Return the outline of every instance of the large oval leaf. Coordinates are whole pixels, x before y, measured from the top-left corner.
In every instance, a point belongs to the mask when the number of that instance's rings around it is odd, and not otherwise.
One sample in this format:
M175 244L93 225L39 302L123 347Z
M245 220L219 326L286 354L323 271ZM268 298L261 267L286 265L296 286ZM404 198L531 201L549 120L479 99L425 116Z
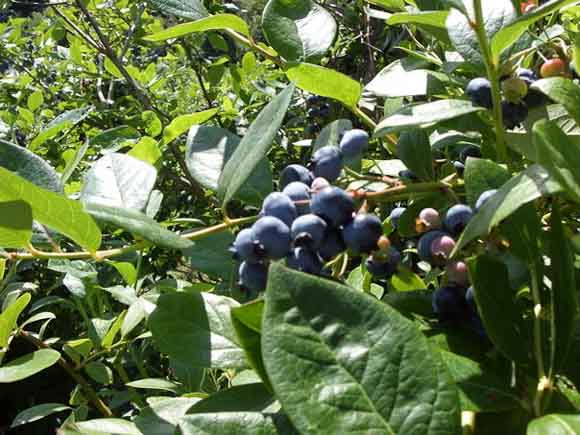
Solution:
M171 358L190 366L203 367L230 368L245 368L247 365L243 351L237 343L237 337L230 318L230 310L240 305L234 300L226 297L192 291L164 294L159 298L157 308L149 317L149 325L155 341L161 351L168 354Z
M201 0L149 0L149 2L153 7L166 14L170 15L174 15L185 18L196 20L208 16L208 12Z
M55 350L49 349L42 349L23 356L0 367L0 383L9 383L16 382L29 377L51 366L57 362L60 357L60 353Z
M256 412L218 412L214 413L203 413L184 416L179 425L183 435L238 435L242 434L277 435L292 435L296 433L283 415L271 414L264 414Z
M533 83L532 88L542 92L553 100L563 105L576 123L580 125L580 86L571 80L560 77L555 77L539 80Z
M29 204L23 201L9 201L7 202L0 202L0 247L5 248L22 248L26 247L32 236L33 221L31 208Z
M58 193L63 193L63 186L57 173L47 162L35 154L22 147L0 140L0 166L4 167L40 187Z
M290 85L279 94L263 109L250 126L246 134L224 167L219 180L219 188L218 193L224 203L230 201L246 183L268 151L282 123L295 89L294 85Z
M322 57L330 48L337 33L337 26L333 16L322 7L311 0L270 0L266 6L262 18L262 28L269 43L280 55L290 61Z
M217 190L220 176L226 164L240 143L240 138L234 134L220 127L195 125L190 130L187 140L185 160L189 171L193 178L203 186L213 190ZM260 205L262 201L272 190L272 174L269 163L266 159L262 157L247 181L236 194L236 198L251 204Z
M482 159L468 158L465 167L464 179L465 183L467 202L471 207L474 207L480 195L485 191L493 189L498 189L510 179L510 173L505 168L490 160Z
M81 198L83 202L103 205L113 207L142 210L146 207L150 194L153 189L156 180L157 172L153 166L139 159L124 154L114 153L109 153L97 161L87 173L81 194Z
M417 327L392 308L358 291L333 282L290 270L279 264L270 266L270 276L265 300L266 304L262 333L262 349L265 365L277 398L299 432L314 434L345 433L410 434L460 433L458 392L438 353L432 349Z
M203 32L211 30L218 30L229 29L248 36L250 35L249 29L246 23L240 18L234 15L228 14L219 14L192 22L179 24L143 38L143 40L157 42L180 37L188 35L192 33Z
M550 414L534 420L528 425L527 431L527 435L577 435L580 431L580 415Z

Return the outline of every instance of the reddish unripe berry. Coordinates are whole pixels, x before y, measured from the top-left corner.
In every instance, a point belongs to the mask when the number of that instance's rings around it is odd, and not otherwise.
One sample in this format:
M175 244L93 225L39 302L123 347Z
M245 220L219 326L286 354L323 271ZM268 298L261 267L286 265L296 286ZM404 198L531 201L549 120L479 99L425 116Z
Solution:
M384 251L388 250L390 248L391 244L390 240L385 236L381 236L378 241L377 244L379 250Z
M325 188L330 186L330 184L325 178L319 177L314 179L311 185L311 191L312 193L316 193L320 191Z
M566 64L562 59L558 58L554 58L545 62L540 69L540 73L541 77L545 78L550 77L560 76L564 74L566 70Z
M420 212L418 217L420 221L426 228L424 229L429 230L436 229L441 227L441 219L440 215L438 211L432 208L425 208Z
M435 239L431 244L431 251L433 258L442 261L447 260L455 247L455 240L449 236L445 235Z
M447 276L450 283L456 284L462 286L467 286L469 283L469 278L467 266L463 261L455 261L448 264L446 268Z

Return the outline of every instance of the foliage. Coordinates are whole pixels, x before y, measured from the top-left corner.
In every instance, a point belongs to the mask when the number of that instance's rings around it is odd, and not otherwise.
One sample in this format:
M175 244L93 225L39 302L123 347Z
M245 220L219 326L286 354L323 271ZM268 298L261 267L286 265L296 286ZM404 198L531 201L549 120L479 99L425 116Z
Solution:
M292 0L217 2L213 0L87 1L43 2L0 0L0 408L0 433L47 433L47 426L61 434L329 434L348 432L386 434L580 433L580 321L578 304L580 271L580 6L578 1L370 0L363 2ZM378 215L369 249L352 229L347 249L339 249L313 275L300 272L302 258L262 263L268 284L250 291L238 284L241 273L229 250L240 230L256 222L267 195L284 188L280 175L290 163L308 166L316 173L317 162L350 131L367 130L371 142L340 163L338 180L330 180L361 215Z

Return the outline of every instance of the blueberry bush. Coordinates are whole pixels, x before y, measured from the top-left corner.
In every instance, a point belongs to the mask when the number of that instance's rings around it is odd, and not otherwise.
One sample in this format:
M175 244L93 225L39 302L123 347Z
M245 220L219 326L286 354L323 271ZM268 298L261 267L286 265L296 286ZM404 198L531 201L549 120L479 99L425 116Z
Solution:
M568 0L370 0L353 2L321 0L218 1L214 0L0 0L0 434L124 434L128 435L203 434L426 434L580 434L580 76L580 1Z

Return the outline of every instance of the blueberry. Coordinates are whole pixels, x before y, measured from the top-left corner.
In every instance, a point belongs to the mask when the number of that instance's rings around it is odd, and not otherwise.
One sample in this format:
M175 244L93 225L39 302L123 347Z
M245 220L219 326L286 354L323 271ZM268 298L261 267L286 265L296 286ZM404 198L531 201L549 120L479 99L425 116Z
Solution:
M424 261L431 262L433 258L431 248L432 242L438 238L448 235L444 232L439 230L434 230L426 233L421 236L417 244L417 248L418 254L420 259Z
M473 216L473 210L469 206L462 204L457 204L448 209L443 222L445 229L454 236L458 236L464 229Z
M398 173L399 178L400 178L411 181L418 181L419 179L412 171L408 170L403 170Z
M239 286L244 289L257 292L265 290L267 283L268 269L267 265L260 263L255 263L241 262L239 269Z
M289 227L296 218L298 214L297 209L291 198L286 194L279 192L271 192L264 200L262 206L261 216L272 216L281 220Z
M533 89L529 89L527 94L523 100L528 109L532 109L546 105L549 101L547 97L541 92L537 90L532 88Z
M424 208L419 214L418 218L421 224L425 226L425 228L429 230L439 228L441 225L441 219L440 215L438 211L432 208Z
M516 75L521 79L528 82L529 83L538 80L538 78L537 74L533 71L529 69L523 68L518 68L516 72Z
M375 214L359 214L351 222L344 226L342 233L343 234L343 238L347 246L354 254L369 253L377 249L377 243L382 234L382 222Z
M319 177L314 179L311 185L311 191L312 193L316 193L320 191L325 188L330 186L330 183L325 178Z
M259 244L256 240L253 231L250 229L243 229L238 234L234 242L230 248L230 251L233 255L234 259L250 263L254 263L260 261L262 257L260 254Z
M480 106L489 109L493 108L492 96L492 92L491 83L485 78L479 77L481 78L476 78L470 81L467 86L465 91L468 96L474 105Z
M343 190L337 187L330 186L313 195L311 202L311 212L321 217L333 227L339 227L347 223L352 220L352 216L355 211L355 203L351 196Z
M454 239L447 235L443 235L436 238L431 242L431 248L430 246L432 263L439 265L444 265L447 260L450 256L456 244Z
M297 246L305 246L311 249L315 250L320 247L326 233L327 225L325 221L317 215L311 214L307 214L302 216L301 216L294 221L291 228L291 235L296 247Z
M259 242L261 248L267 258L274 259L279 259L284 257L290 252L291 239L290 230L286 224L278 218L270 216L265 216L257 220L252 227L255 239Z
M340 142L340 149L344 157L348 159L352 159L357 158L361 156L368 150L369 142L369 136L367 132L363 130L357 129L353 129L345 132Z
M293 269L307 273L318 275L322 272L323 263L318 254L304 247L297 247L292 250L286 260L287 266Z
M324 146L315 152L312 158L312 169L315 177L322 177L326 179L330 182L334 182L340 175L343 165L343 159L342 154L339 148L332 146Z
M313 176L311 172L305 167L301 165L295 164L291 164L282 170L279 183L280 190L283 190L286 186L292 182L298 181L310 186L313 180Z
M463 176L464 174L465 168L465 164L460 161L455 161L454 160L453 165L456 171L459 176Z
M446 324L452 324L463 323L468 317L468 312L464 296L461 287L447 286L439 289L434 292L432 302L434 312L436 313L440 322Z
M479 196L479 197L476 202L475 207L475 212L477 213L484 205L497 191L497 189L493 189L485 191Z
M391 224L394 229L397 229L398 222L403 213L407 210L405 207L396 207L396 208L392 210L389 217Z
M309 205L310 195L310 190L309 186L301 182L292 182L286 186L282 192L288 196L293 202L302 201L302 202L307 201L306 203L302 204L295 204L299 216L309 213L310 209L310 203Z
M318 118L320 115L320 109L318 108L313 107L313 108L308 109L307 114L308 117L312 119Z
M340 230L332 228L328 228L324 238L318 251L319 255L327 262L346 250L346 246L344 241Z
M321 97L317 95L312 95L308 97L307 96L306 103L310 105L314 105L318 104L322 101L322 97Z
M504 124L507 129L513 129L518 126L523 122L524 122L528 115L528 109L526 105L521 103L514 103L506 101L502 101L502 112Z
M401 256L398 250L394 248L390 248L384 256L384 254L378 255L373 255L368 258L366 262L366 268L372 275L378 278L389 278L396 273L399 264L401 260Z
M331 109L329 104L327 103L326 103L321 106L319 111L319 115L321 118L325 118L329 116L330 115L330 111Z
M465 295L465 299L470 309L473 313L477 313L477 307L475 299L474 291L474 287L469 287L466 292Z
M460 161L464 162L466 161L468 157L479 158L483 157L482 156L481 151L479 147L472 145L465 147L460 153Z

